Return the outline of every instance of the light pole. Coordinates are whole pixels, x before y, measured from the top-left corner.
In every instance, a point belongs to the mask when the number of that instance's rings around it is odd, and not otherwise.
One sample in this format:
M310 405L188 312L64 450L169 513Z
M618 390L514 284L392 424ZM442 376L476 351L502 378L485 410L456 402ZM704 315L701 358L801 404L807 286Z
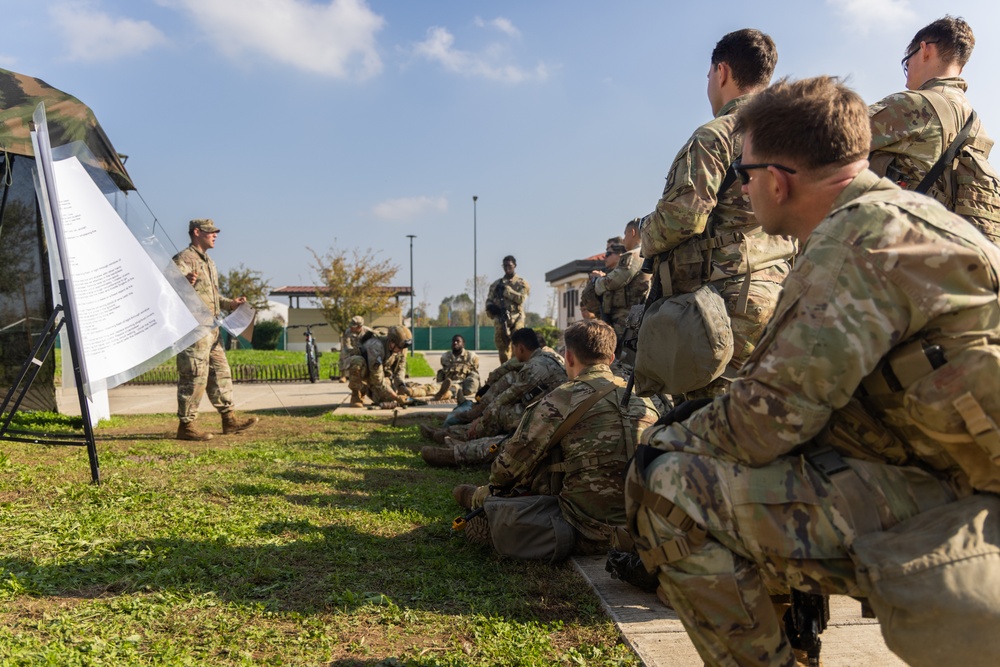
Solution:
M414 291L413 287L414 283L413 278L413 240L417 236L410 234L411 235L406 235L409 239L410 249L410 300L411 304L410 319L410 326L412 330L415 326L414 297ZM413 345L411 343L410 350L410 356L412 357L414 353Z
M474 296L473 294L474 308L473 324L474 332L474 350L478 351L480 342L479 337L478 314L478 288L477 261L477 204L478 196L473 195L474 213L474 269L473 282Z

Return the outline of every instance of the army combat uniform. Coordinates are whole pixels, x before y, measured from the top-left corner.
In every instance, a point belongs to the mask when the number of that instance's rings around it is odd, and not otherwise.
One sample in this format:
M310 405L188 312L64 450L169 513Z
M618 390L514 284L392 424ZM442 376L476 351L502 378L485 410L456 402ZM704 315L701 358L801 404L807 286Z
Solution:
M892 94L869 107L872 136L870 163L872 170L907 189L914 190L950 144L973 111L966 97L967 83L960 77L930 79L916 90ZM951 210L966 215L982 216L982 208L976 202L956 200L955 185L949 176L950 168L946 170L926 192ZM987 136L978 118L973 124L966 146L981 158L976 160L978 178L999 181L1000 177L987 161L994 142ZM977 216L973 223L995 242L1000 241L1000 221ZM935 100L941 108L948 109L949 117L944 122L934 106Z
M455 387L457 403L461 404L469 398L475 396L480 387L479 364L478 356L470 350L463 350L462 354L456 355L452 350L448 350L441 355L440 363L442 367L437 374L437 381L447 388Z
M716 287L725 301L733 332L734 353L726 374L734 375L753 350L765 324L770 318L796 249L794 241L786 237L768 235L758 225L737 178L720 194L727 170L742 152L742 136L734 132L736 110L750 98L742 95L723 106L715 118L699 128L675 157L661 198L654 211L644 218L640 230L645 257L658 257L653 280L660 280L664 295L693 292L707 282ZM701 391L709 396L724 391L727 382L720 378ZM639 345L656 345L656 339L640 338ZM751 277L750 284L744 285L748 272Z
M197 419L199 406L206 391L213 407L221 414L226 415L234 411L232 376L222 343L220 329L216 327L206 336L178 354L176 360L178 375L178 416L182 424L190 424ZM197 279L193 287L216 319L220 317L223 310L232 311L238 306L235 300L220 296L217 267L211 257L190 245L172 258L182 275L197 274Z
M373 332L371 328L362 325L361 329L357 332L352 331L350 327L342 334L339 361L339 368L342 376L348 375L351 357L356 356L360 353L360 341L363 336L368 333Z
M972 226L929 198L906 191L864 169L835 200L830 213L813 231L787 280L770 324L729 391L681 423L649 428L642 440L663 453L650 462L641 447L626 486L630 517L646 568L657 570L659 581L705 663L712 665L794 665L791 649L768 594L788 586L813 593L863 595L848 549L857 536L887 529L912 516L970 494L972 487L1000 491L999 471L965 429L972 428L957 400L966 389L961 381L1000 353L1000 251ZM941 392L935 413L912 402L928 390ZM997 396L995 362L978 399ZM919 421L925 414L941 415L937 434ZM968 470L982 471L983 479L969 478Z
M376 404L395 401L399 394L408 394L405 381L406 369L406 349L390 354L387 336L373 335L360 345L360 353L349 360L349 388L361 396L367 396Z
M623 383L615 379L606 365L600 364L586 368L573 380L559 386L528 408L514 434L504 445L491 468L490 485L503 493L516 488L529 495L557 495L563 519L571 525L576 536L576 553L605 553L610 546L614 529L624 527L625 521L623 486L623 471L643 429L653 423L658 415L647 400L632 395L624 412L619 406L624 393ZM550 449L549 442L562 423L586 400L610 384L618 386L595 404ZM480 500L486 493L478 493Z
M520 369L504 375L490 389L483 402L485 406L482 415L470 424L452 426L447 429L448 436L462 441L509 433L517 427L525 407L567 380L564 359L549 347L537 348ZM461 461L472 462L471 458L482 460L477 452L465 452L461 444L456 444L456 450L462 450L459 455Z
M595 294L601 299L601 308L608 321L613 326L620 347L631 307L644 303L650 286L650 276L640 271L643 261L638 247L622 254L615 268L604 276L598 277L594 283Z
M494 317L494 339L499 355L500 362L504 363L511 358L511 334L524 327L525 314L524 309L524 303L530 292L530 284L515 273L510 279L503 277L493 282L489 290L487 300L487 306L492 306L507 313L508 319L507 323L500 317Z

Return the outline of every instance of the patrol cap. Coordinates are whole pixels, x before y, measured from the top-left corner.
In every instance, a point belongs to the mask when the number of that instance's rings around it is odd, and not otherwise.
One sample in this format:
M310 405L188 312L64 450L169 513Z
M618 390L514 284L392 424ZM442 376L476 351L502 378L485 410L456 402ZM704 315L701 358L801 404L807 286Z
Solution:
M350 326L355 327L359 327L364 325L364 318L361 316L353 316L350 321Z
M221 230L217 227L216 227L212 219L192 219L189 223L189 234L196 228L206 233L216 233Z

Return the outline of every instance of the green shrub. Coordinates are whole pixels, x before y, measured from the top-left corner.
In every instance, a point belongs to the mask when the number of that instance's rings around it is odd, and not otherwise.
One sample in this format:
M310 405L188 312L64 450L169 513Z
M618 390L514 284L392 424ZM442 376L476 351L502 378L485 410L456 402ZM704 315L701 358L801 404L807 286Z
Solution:
M552 348L556 348L559 346L561 337L561 330L554 326L537 326L532 328L544 341L546 345Z
M284 329L280 322L273 320L265 320L255 325L252 338L252 347L256 350L274 350L278 349L278 344L281 339Z

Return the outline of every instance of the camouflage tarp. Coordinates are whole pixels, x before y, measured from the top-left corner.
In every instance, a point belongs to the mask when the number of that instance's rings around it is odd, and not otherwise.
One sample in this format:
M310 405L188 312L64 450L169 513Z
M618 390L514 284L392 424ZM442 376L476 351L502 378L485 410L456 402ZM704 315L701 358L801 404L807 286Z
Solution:
M39 79L0 68L0 148L17 155L34 156L30 135L32 114L39 103L44 103L51 143L54 147L81 140L95 156L99 164L122 190L135 189L121 160L90 108L74 97L50 86Z

